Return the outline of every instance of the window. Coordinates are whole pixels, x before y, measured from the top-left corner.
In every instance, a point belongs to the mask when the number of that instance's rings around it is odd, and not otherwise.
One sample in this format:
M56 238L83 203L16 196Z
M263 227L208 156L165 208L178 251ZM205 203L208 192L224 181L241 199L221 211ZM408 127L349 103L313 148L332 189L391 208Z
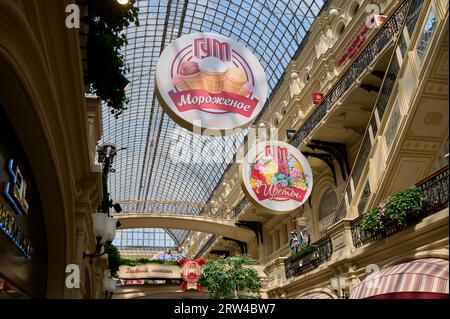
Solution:
M335 211L337 207L337 197L335 192L333 188L328 188L322 196L320 201L319 212L319 220L323 219Z
M436 25L436 18L435 14L433 10L431 10L426 21L426 23L418 44L417 48L417 52L420 59L422 61L431 38Z
M367 180L360 198L360 200L358 204L358 211L360 215L363 214L369 198L371 193L371 190L370 185L368 180Z
M345 28L345 24L342 22L340 22L336 30L337 37L338 36L339 36L344 32Z
M406 35L402 34L399 44L399 46L402 58L404 57L407 51L408 46L406 41L405 36Z
M391 146L398 128L400 121L401 114L399 100L397 100L396 104L395 104L390 116L385 133L385 138L386 144L388 148L388 150Z
M351 5L350 10L350 16L353 17L355 16L358 11L360 7L359 3L357 2L355 2Z

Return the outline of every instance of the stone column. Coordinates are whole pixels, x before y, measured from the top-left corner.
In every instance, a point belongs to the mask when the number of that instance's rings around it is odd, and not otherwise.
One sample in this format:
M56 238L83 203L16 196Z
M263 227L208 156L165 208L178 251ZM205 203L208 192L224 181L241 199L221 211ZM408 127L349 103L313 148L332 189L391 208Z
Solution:
M333 251L330 263L331 264L337 261L342 260L346 258L350 258L352 253L355 249L353 245L350 222L351 223L352 219L345 218L328 228L328 232L330 235L332 243Z

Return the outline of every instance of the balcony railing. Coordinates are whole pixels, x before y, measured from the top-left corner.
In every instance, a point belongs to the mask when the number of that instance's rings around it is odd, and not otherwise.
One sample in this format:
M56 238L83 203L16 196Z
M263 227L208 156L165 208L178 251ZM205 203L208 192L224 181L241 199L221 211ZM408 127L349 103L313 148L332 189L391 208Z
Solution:
M242 213L244 209L249 203L249 201L247 197L244 197L235 207L233 210L233 214L236 219L241 213Z
M349 177L346 184L345 189L339 203L336 216L334 222L337 222L346 216L347 212L345 200L345 193L350 204L353 196L350 184L352 182L355 189L357 189L365 168L368 164L368 160L372 146L371 140L370 136L376 136L379 128L376 118L382 121L387 107L395 86L398 76L401 67L394 51L385 76L372 113L361 144ZM423 4L422 0L403 1L401 6L396 10L402 12L402 19L397 21L395 25L399 28L405 27L406 23L405 14L409 18L416 15L416 11L421 11ZM409 4L411 1L411 6L408 13ZM383 26L388 28L388 23ZM380 31L381 34L387 33Z
M298 260L292 262L287 260L285 264L286 277L287 279L304 274L316 268L330 259L333 251L332 246L331 237L327 236L312 244L313 245L317 246L318 250L307 255Z
M403 2L391 16L366 47L340 79L327 94L321 103L292 138L289 143L297 147L321 122L331 108L354 86L356 81L380 55L388 46L393 38L399 34L399 30L403 24L407 12L408 6L411 0L404 0ZM248 205L248 200L244 197L236 206L233 210L235 218L239 216L244 208Z
M355 85L356 81L382 53L384 50L398 34L405 18L410 0L405 0L400 5L361 53L337 83L331 89L324 98L322 102L315 110L289 142L297 148L321 122L331 108Z
M407 221L407 223L404 227L400 228L394 225L377 232L369 232L361 229L362 215L351 222L351 229L353 244L356 248L389 236L403 229L418 223L424 218L440 211L448 207L449 205L449 168L447 166L415 185L424 193L426 200L418 217Z

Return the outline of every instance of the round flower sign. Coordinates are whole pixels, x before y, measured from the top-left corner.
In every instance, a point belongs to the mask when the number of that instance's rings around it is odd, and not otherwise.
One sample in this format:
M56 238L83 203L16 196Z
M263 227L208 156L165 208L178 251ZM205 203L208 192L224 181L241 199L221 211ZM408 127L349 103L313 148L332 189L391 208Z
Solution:
M241 182L245 193L253 204L261 209L268 210L274 213L286 213L294 210L301 206L309 197L313 186L313 177L311 169L308 162L301 152L291 145L280 141L266 141L253 146L246 156L241 166Z
M264 71L259 62L249 50L234 40L221 35L208 33L195 33L183 36L172 42L161 54L156 70L156 94L160 103L172 119L185 128L192 131L205 129L226 133L237 127L244 127L250 124L261 111L266 101L268 93L268 86Z

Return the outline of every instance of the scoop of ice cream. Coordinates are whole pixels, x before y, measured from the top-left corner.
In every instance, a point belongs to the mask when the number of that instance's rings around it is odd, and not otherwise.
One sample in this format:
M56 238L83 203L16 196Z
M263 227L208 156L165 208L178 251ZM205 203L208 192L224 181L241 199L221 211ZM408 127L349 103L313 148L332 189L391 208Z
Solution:
M182 62L179 69L179 74L184 75L190 75L200 72L199 67L197 63L193 61L184 61L186 62Z
M227 78L233 81L243 83L247 81L246 75L245 74L242 70L234 66L229 68L227 74Z
M202 71L213 73L225 73L227 70L224 62L221 60L217 58L213 57L208 57L202 60L201 60L199 68Z
M250 82L246 82L243 86L243 89L247 91L248 92L252 92L254 87L253 86Z

